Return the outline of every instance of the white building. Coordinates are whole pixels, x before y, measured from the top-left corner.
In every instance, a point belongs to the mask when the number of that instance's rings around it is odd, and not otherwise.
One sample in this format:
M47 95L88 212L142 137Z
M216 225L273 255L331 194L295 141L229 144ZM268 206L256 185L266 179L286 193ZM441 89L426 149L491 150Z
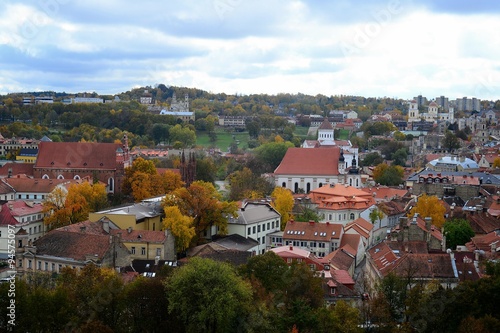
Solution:
M228 234L237 234L243 237L254 239L260 244L249 250L250 251L255 251L256 254L263 254L266 249L266 236L272 233L279 232L281 227L280 222L281 215L267 202L244 202L238 212L238 218L229 218L227 228Z
M441 109L439 105L435 102L431 102L428 106L427 112L420 112L418 108L418 104L416 100L412 100L409 104L408 118L408 122L418 122L422 120L435 123L440 122L448 122L453 123L455 122L454 115L454 111L451 107L446 111Z

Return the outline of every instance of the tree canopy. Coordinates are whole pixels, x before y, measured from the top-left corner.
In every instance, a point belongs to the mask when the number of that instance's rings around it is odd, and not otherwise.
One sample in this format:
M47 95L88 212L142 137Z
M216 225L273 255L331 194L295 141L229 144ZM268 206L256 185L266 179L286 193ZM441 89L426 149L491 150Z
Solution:
M445 216L446 209L440 201L438 197L431 195L424 194L419 196L416 204L410 211L408 215L411 219L416 213L422 218L431 217L432 221L432 224L439 228L443 226L445 219L444 214Z

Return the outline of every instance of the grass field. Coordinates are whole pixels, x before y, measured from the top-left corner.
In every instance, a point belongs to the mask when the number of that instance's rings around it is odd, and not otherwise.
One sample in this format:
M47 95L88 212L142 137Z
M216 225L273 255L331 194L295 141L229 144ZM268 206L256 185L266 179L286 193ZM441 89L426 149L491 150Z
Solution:
M228 132L220 128L216 128L217 139L216 142L211 142L207 132L197 132L197 146L208 148L219 148L223 152L227 152L232 142L236 141L241 149L247 149L249 137L248 132Z
M348 140L349 138L349 132L351 131L344 129L340 129L339 132L339 137L335 139L342 140Z

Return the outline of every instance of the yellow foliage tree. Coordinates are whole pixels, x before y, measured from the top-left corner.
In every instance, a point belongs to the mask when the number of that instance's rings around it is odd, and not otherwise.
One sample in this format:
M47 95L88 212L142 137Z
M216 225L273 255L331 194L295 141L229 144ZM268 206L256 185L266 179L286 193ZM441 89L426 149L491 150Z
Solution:
M293 196L291 191L283 187L276 187L273 191L271 195L272 199L271 205L281 214L281 230L284 230L287 222L291 219L293 219L292 210L294 205L294 201Z
M165 229L169 229L172 234L175 238L175 244L177 252L181 252L188 248L192 240L196 234L196 231L193 222L194 218L187 216L182 214L178 207L174 206L169 206L164 208L165 216L163 220L163 226Z
M492 167L495 168L500 168L500 157L498 157L494 159Z
M380 178L388 168L389 166L389 165L385 163L381 163L376 166L373 171L373 178L376 179Z
M446 209L440 200L435 196L429 196L426 194L421 195L423 196L418 197L418 200L415 206L413 207L408 215L409 218L413 218L416 212L422 218L431 217L432 221L432 224L441 229L445 221L444 214L445 216Z

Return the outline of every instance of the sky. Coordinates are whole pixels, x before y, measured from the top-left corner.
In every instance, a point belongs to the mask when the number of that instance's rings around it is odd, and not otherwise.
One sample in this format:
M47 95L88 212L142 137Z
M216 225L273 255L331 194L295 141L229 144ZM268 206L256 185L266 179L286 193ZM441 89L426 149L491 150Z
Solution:
M300 1L294 0L140 0L1 0L0 5L0 94L34 91L81 92L96 92L100 94L117 94L138 87L160 84L201 89L214 93L239 94L256 94L301 93L311 95L355 95L369 97L389 97L409 99L420 94L430 99L443 95L451 100L467 96L491 100L500 100L500 2L485 0L369 0L357 1L335 0Z

